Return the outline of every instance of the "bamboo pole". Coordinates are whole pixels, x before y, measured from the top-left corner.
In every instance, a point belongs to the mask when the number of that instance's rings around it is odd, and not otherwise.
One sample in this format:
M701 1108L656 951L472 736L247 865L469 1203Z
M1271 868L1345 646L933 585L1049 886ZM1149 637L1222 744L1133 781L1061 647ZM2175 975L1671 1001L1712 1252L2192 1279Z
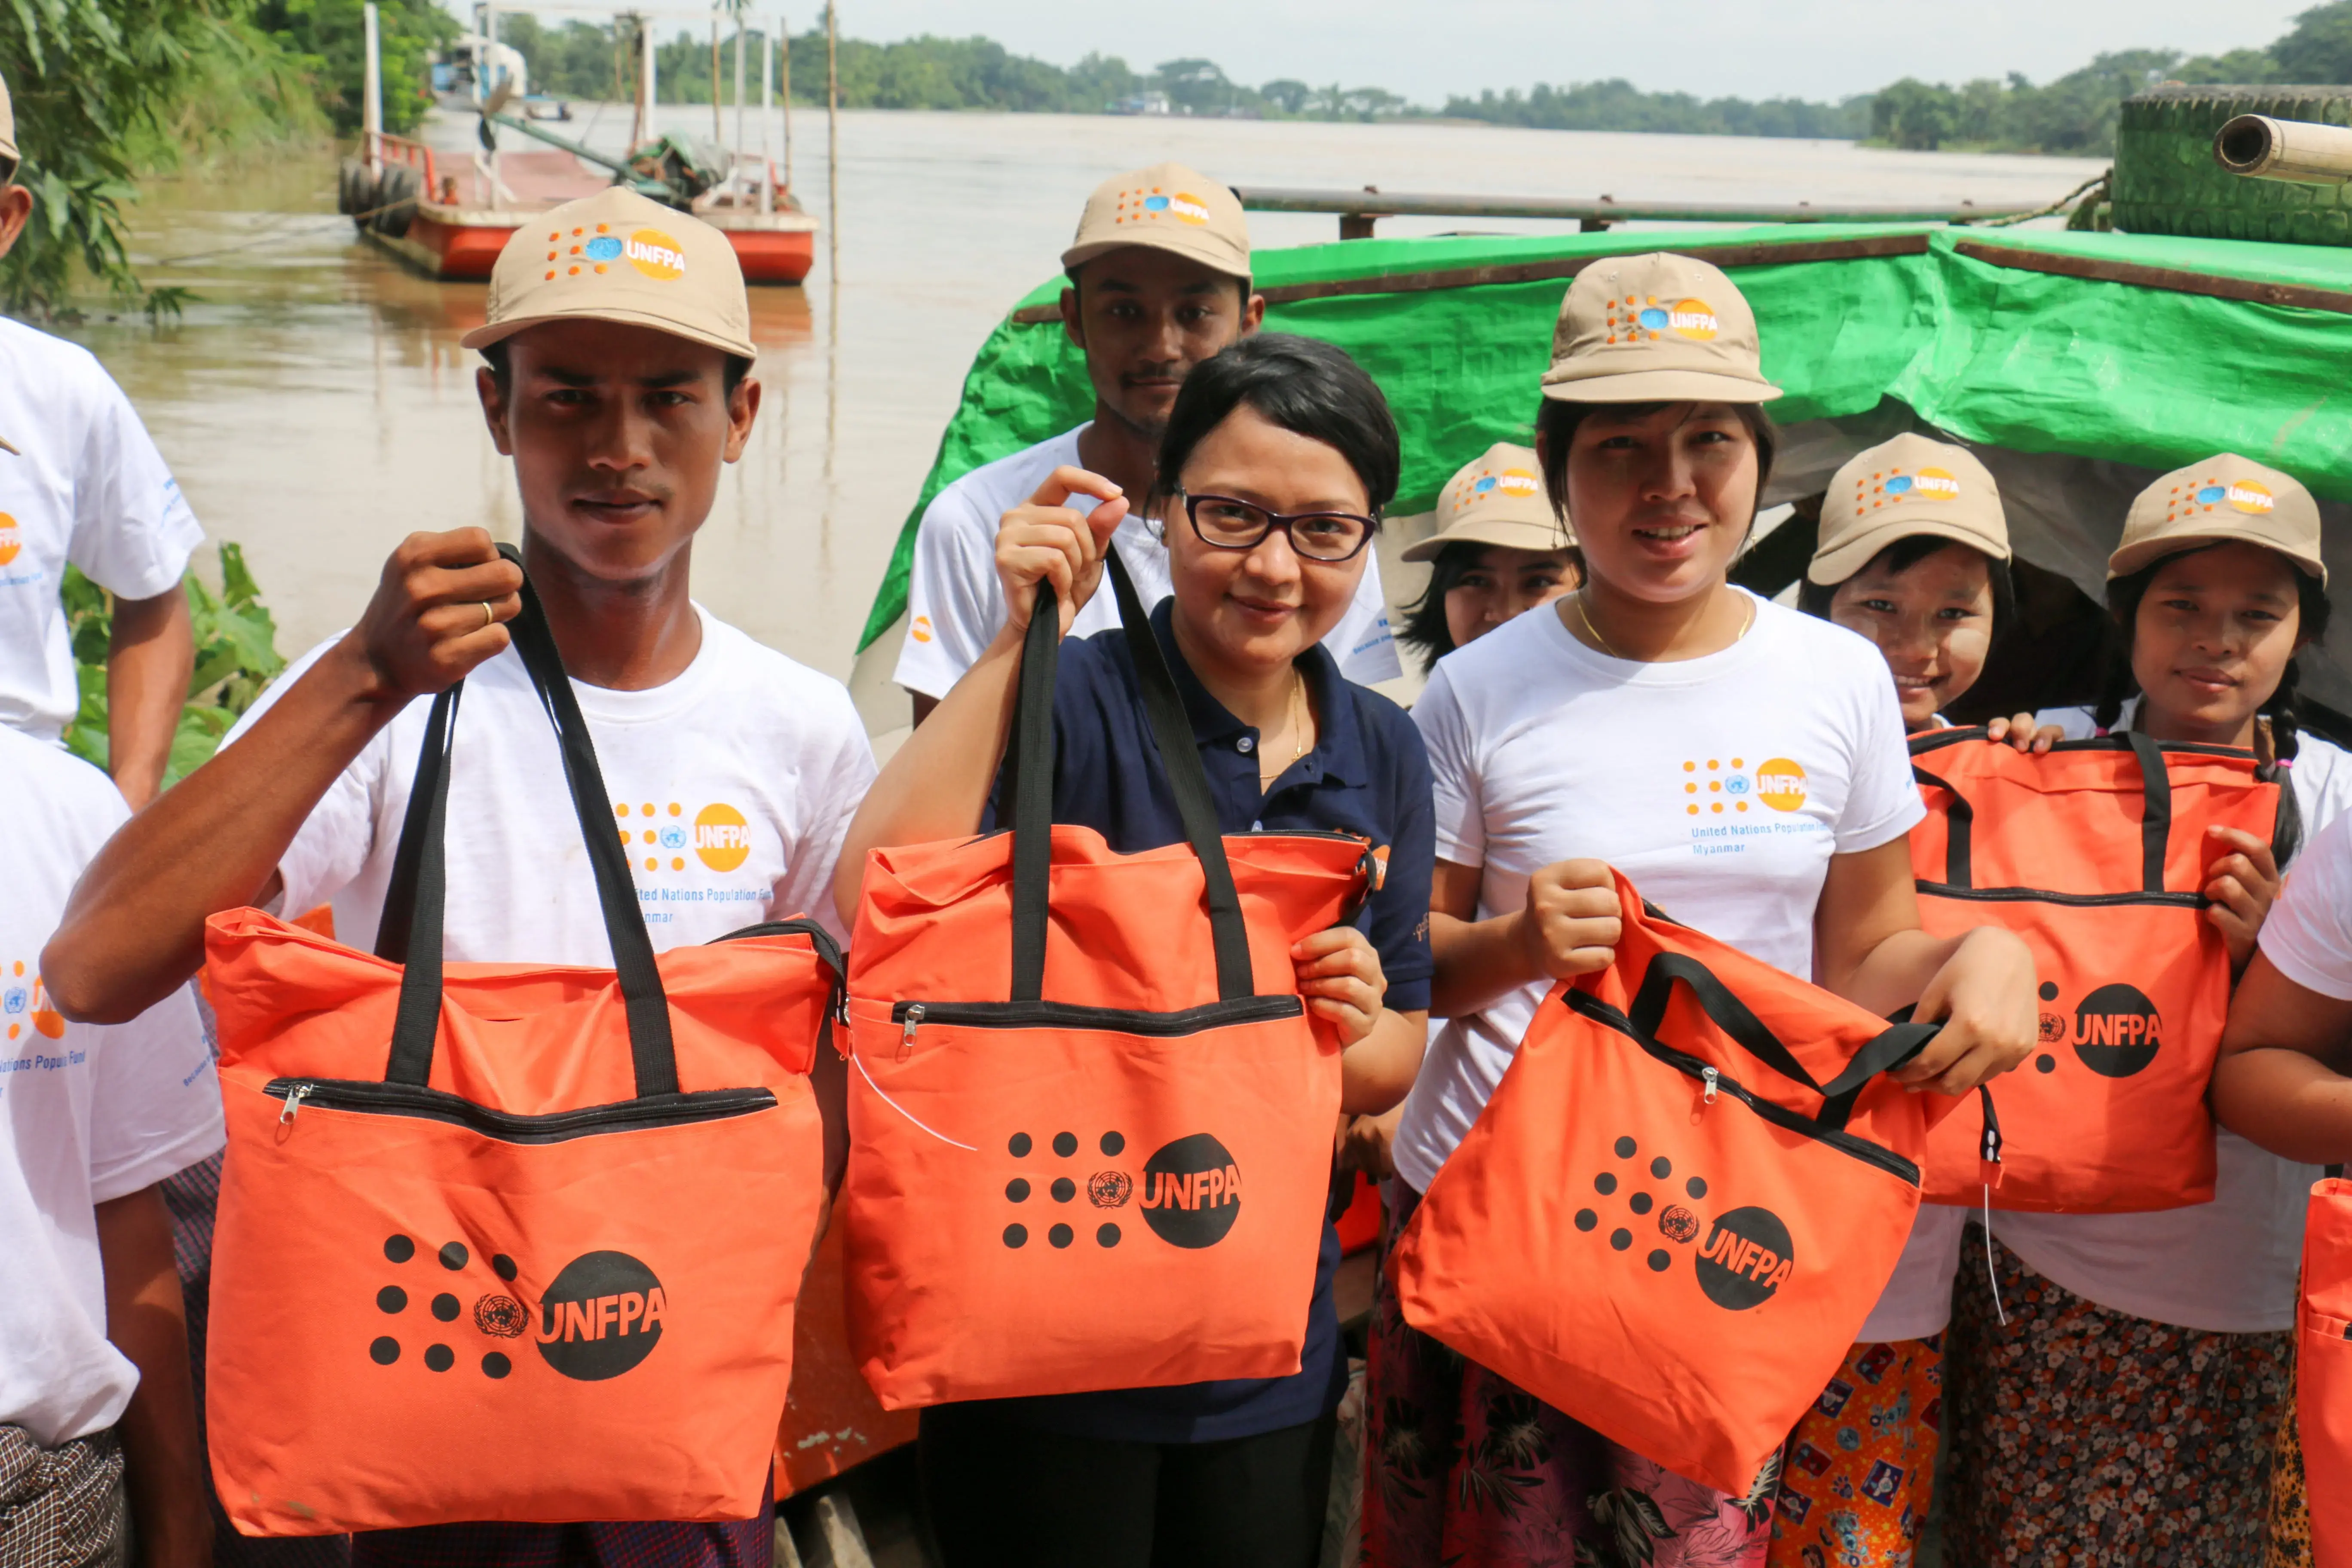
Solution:
M714 8L710 21L710 63L709 80L714 143L724 147L720 66L720 30L718 12Z
M736 0L736 28L733 68L736 121L734 148L739 154L746 147L745 119L746 43L747 32L741 0ZM733 164L730 159L730 171L733 173Z
M363 8L364 53L362 149L364 168L372 177L379 172L381 164L381 139L383 128L380 47L380 25L376 0L366 0Z
M774 211L774 191L772 145L772 96L774 53L774 30L772 26L762 30L761 89L761 212L768 213Z
M826 21L828 137L828 231L829 273L832 284L838 285L839 214L838 137L837 6L835 0L828 0L825 10Z
M780 15L777 26L782 36L781 72L784 168L784 185L787 190L792 189L793 174L792 118L792 101L791 37L788 19Z

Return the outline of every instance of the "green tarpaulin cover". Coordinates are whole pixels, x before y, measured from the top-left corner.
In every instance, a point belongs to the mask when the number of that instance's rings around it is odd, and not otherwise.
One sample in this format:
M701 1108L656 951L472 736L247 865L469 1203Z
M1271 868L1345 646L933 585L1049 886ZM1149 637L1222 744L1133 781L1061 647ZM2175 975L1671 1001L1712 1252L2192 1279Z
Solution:
M1864 414L1890 396L1957 437L2014 449L2107 458L2162 470L2231 449L2292 472L2322 496L2352 500L2352 249L2119 234L1808 225L1540 236L1360 240L1258 252L1256 284L1273 292L1265 326L1325 339L1345 348L1378 379L1394 409L1405 448L1397 513L1427 510L1452 472L1498 439L1527 441L1568 267L1592 256L1685 249L1726 264L1759 318L1765 373L1788 393L1769 408L1780 423ZM1039 287L983 343L869 616L861 649L902 616L916 525L932 496L970 469L1068 429L1092 414L1082 361L1056 321L1022 322L1023 309L1053 304L1060 279ZM1337 285L1347 291L1284 299L1281 291Z

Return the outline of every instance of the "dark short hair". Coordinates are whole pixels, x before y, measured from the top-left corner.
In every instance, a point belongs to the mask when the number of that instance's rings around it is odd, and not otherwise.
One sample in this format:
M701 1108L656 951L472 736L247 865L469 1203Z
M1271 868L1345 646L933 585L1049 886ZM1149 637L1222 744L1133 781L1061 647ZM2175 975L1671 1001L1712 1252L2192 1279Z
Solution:
M479 352L502 398L511 390L511 367L509 341L503 339L484 346ZM730 353L726 357L722 376L722 393L730 399L752 368L753 361L744 356Z
M1577 403L1541 398L1536 422L1547 491L1556 515L1567 520L1567 472L1570 452L1576 431L1586 419L1603 410L1621 417L1642 418L1675 405L1671 402L1613 404ZM1771 473L1779 444L1779 431L1760 405L1742 403L1731 405L1751 437L1758 454L1757 492L1759 504Z
M2168 553L2107 584L2106 601L2118 632L2110 647L2105 681L2093 714L2097 726L2111 730L2120 718L2123 702L2140 693L2130 662L2138 609L2157 574L2171 562L2219 547L2224 542L2217 541ZM2297 754L2299 725L2295 701L2300 660L2290 658L2273 692L2256 711L2271 720L2276 759L2291 762ZM2279 558L2292 568L2297 591L2299 637L2307 647L2323 641L2331 617L2331 604L2323 583L2282 554ZM2292 848L2282 844L2279 858L2283 864Z
M1423 595L1403 608L1402 625L1396 634L1398 642L1421 652L1424 671L1456 648L1445 611L1445 597L1481 563L1491 545L1471 541L1460 541L1445 545L1433 559L1429 582ZM1574 544L1559 547L1580 580L1584 573L1582 552Z
M1918 534L1906 536L1883 548L1844 581L1878 568L1898 575L1947 545L1971 551L1975 548L1961 542L1937 535ZM2017 612L2014 583L2009 563L1976 551L1986 563L1993 597L1991 639L1996 645L2014 623ZM1833 599L1843 582L1822 585L1802 575L1799 581L1798 609L1827 621Z
M1254 279L1246 276L1236 278L1230 274L1219 273L1238 286L1241 302L1244 311L1255 290ZM1081 275L1097 257L1065 268L1065 275L1073 291L1080 291Z
M1182 469L1199 443L1243 405L1281 428L1329 445L1344 458L1365 488L1374 521L1395 495L1401 470L1401 441L1386 399L1372 378L1345 352L1327 342L1292 334L1263 332L1239 340L1193 368L1182 382L1158 456L1155 500L1177 493Z
M0 187L14 183L20 165L19 158L0 156Z

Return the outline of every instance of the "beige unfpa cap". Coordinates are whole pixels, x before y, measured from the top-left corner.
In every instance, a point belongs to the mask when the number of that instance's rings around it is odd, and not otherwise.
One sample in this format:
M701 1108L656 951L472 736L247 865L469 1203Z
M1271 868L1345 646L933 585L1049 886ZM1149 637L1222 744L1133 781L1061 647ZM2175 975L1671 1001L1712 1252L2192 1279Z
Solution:
M1450 544L1467 543L1541 552L1563 549L1575 544L1574 533L1555 516L1545 494L1537 454L1531 448L1500 442L1457 472L1442 491L1436 514L1440 531L1406 549L1402 558L1409 563L1432 560Z
M1994 560L2007 562L2011 554L2001 501L1994 479L1979 460L1965 448L1907 432L1860 454L1839 469L1829 485L1822 506L1817 548L1805 574L1811 582L1826 586L1845 582L1889 545L1908 537L1938 537L1973 547Z
M739 262L727 237L711 225L619 186L527 218L504 245L488 286L487 324L464 335L463 347L479 350L542 321L596 320L648 327L747 358L758 355L750 337L748 299Z
M0 79L0 155L16 162L20 158L16 134L12 100L5 81Z
M2284 473L2233 454L2225 453L2163 476L2138 495L2128 511L2120 542L2108 562L2108 580L2127 576L2163 557L2199 545L2227 542L2248 542L2274 550L2326 584L2327 574L2321 553L2321 521L2315 500L2304 486Z
M1087 201L1071 247L1060 258L1066 271L1109 251L1128 246L1144 246L1167 250L1200 262L1216 271L1244 280L1250 277L1249 238L1242 204L1228 187L1172 161L1117 176L1100 184Z
M1760 404L1783 395L1761 374L1759 330L1751 309L1724 271L1685 255L1655 254L1595 259L1578 274L1564 298L1555 332L1551 365L1541 379L1543 396L1580 403L1715 402Z

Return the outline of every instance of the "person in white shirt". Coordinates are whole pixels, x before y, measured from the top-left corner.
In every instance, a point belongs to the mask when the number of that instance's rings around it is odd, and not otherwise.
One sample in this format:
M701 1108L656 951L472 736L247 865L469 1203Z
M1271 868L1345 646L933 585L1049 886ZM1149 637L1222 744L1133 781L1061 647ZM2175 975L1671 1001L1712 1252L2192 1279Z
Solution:
M68 1022L47 993L39 957L85 865L129 814L103 774L58 749L0 727L0 817L11 825L5 899L0 899L0 1563L122 1565L134 1531L146 1568L205 1568L211 1542L171 1225L156 1185L221 1148L222 1109L202 1025L186 986L176 987L135 1018L110 1027Z
M1096 397L1096 416L1084 426L965 474L933 498L919 525L908 585L908 633L893 679L910 692L918 724L981 657L1010 617L995 566L995 542L1003 515L1024 503L1058 468L1070 467L1107 477L1131 502L1114 537L1148 609L1171 594L1167 548L1147 508L1160 447L1178 390L1190 369L1260 325L1265 304L1252 289L1246 222L1239 201L1226 186L1171 162L1114 177L1094 191L1062 264L1071 281L1060 298L1065 331L1084 354ZM1368 562L1350 609L1324 641L1346 678L1363 685L1402 674L1375 560ZM1070 635L1088 636L1117 626L1116 612L1099 596L1086 606ZM1080 496L1070 505L1089 510L1094 500Z
M688 596L692 541L709 512L723 467L740 455L761 403L741 274L723 234L618 188L538 216L508 244L492 279L488 323L465 339L488 360L478 384L493 440L514 460L525 521L521 553L586 717L656 949L705 942L772 917L807 913L839 930L827 893L842 837L876 769L846 689L721 624ZM183 979L201 959L205 917L241 904L332 902L341 941L373 942L426 719L416 698L467 679L452 748L445 953L448 959L607 965L611 961L594 887L572 816L555 737L501 623L519 611L521 577L479 529L413 535L395 551L359 625L307 656L211 761L134 821L93 867L47 959L54 994L68 1016L115 1016ZM772 1513L739 1525L449 1526L355 1535L355 1563L612 1562L697 1568L766 1559ZM838 1057L820 1051L814 1073L827 1120L828 1182L847 1152ZM652 260L637 260L621 237L655 229Z
M1749 534L1775 441L1753 312L1723 272L1691 258L1654 255L1596 259L1567 291L1536 426L1547 493L1575 522L1587 575L1580 589L1443 658L1413 711L1430 748L1438 826L1430 932L1437 968L1432 1013L1448 1017L1409 1097L1394 1147L1396 1231L1492 1095L1540 1000L1556 980L1607 967L1621 930L1615 869L1671 916L1884 1014L1907 1005L1945 1027L1900 1079L1958 1093L2025 1059L2034 1041L2033 961L2021 940L1992 929L1946 941L1918 930L1906 835L1925 812L1912 782L1900 711L1880 656L1859 637L1731 587L1727 571ZM1383 1500L1375 1548L1385 1562L1427 1568L1473 1542L1481 1560L1512 1561L1508 1542L1542 1539L1554 1553L1616 1552L1618 1518L1645 1520L1642 1542L1661 1568L1754 1561L1772 1510L1769 1462L1756 1495L1733 1498L1667 1472L1384 1316L1374 1330L1368 1441ZM1490 1429L1495 1409L1511 1410L1512 1436Z
M0 318L0 426L15 456L0 458L0 724L54 743L79 710L80 698L60 591L65 567L72 563L113 597L107 672L109 772L134 810L160 788L194 663L190 616L181 580L203 531L128 399L89 351L8 318ZM13 179L19 161L13 110L5 83L0 83L0 257L13 247L33 212L34 195Z
M1991 1211L1990 1246L1999 1300L1982 1288L1959 1291L1946 1347L1946 1427L1954 1479L1947 1523L1955 1551L1972 1561L2026 1552L2038 1560L2129 1560L2161 1550L2200 1563L2255 1563L2260 1557L2272 1439L2290 1405L2295 1289L2306 1200L2317 1165L2278 1157L2225 1126L2217 1131L2215 1197L2187 1208L2115 1215ZM2127 645L2101 703L2038 715L2073 739L2128 728L2159 740L2242 747L2278 768L2308 843L2352 805L2352 756L2295 723L2296 652L2324 637L2329 612L2318 508L2304 485L2271 468L2226 452L2159 478L2135 500L2108 566L2108 605ZM2209 847L2206 917L2223 933L2236 973L2274 945L2266 918L2296 847L2218 828ZM2098 1357L2077 1357L2060 1348L2096 1342ZM2017 1446L2003 1435L2030 1428L2042 1440Z

